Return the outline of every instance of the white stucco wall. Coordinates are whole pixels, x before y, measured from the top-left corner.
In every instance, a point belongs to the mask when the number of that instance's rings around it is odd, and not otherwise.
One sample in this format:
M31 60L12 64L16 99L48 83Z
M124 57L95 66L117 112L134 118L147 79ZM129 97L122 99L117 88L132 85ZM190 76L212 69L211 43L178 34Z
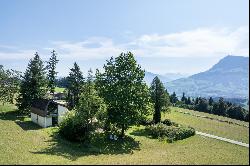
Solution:
M68 109L67 108L60 105L58 105L58 124L60 124L63 119L63 117L68 111Z
M33 113L31 113L31 119L32 121L40 126L46 128L44 127L52 126L52 117L43 117Z
M46 117L46 127L52 126L52 117Z

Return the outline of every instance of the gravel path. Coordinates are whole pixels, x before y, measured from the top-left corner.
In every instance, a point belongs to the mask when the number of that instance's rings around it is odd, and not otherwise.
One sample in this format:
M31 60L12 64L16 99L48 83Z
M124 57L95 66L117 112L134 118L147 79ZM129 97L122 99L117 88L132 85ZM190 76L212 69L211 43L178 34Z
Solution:
M203 136L204 136L220 140L234 144L242 146L247 147L249 148L249 144L244 143L237 141L221 137L209 134L196 131L196 134Z

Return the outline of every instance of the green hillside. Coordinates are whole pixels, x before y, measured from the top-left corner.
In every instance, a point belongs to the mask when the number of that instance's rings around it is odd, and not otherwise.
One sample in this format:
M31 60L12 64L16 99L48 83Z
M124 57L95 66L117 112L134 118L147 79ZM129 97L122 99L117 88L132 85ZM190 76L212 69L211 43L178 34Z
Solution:
M60 138L56 133L57 127L43 129L32 123L28 117L20 117L16 115L15 107L11 105L0 106L0 164L249 164L249 149L247 148L217 140L204 137L197 135L184 140L178 141L174 143L168 143L149 138L142 133L143 126L134 126L127 131L130 140L123 143L119 142L110 142L101 137L99 140L95 140L91 146L87 147L77 143L71 143ZM164 114L163 117L168 118L176 122L192 126L197 130L237 140L241 140L248 143L249 141L249 133L247 127L201 118L178 112L178 108L172 108L171 114ZM241 122L240 123L248 124L249 123Z

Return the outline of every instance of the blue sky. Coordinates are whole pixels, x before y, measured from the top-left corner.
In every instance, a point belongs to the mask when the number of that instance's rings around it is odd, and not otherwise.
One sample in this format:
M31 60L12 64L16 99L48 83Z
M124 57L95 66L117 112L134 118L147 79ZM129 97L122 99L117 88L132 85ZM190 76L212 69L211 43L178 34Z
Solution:
M55 49L58 53L59 62L58 67L59 75L67 75L69 70L73 65L73 61L77 61L85 74L90 67L93 69L102 67L106 60L113 56L117 56L121 52L132 51L140 64L144 69L156 73L162 74L171 72L175 72L192 74L206 70L223 57L229 54L241 56L249 56L249 0L42 0L38 1L30 0L0 0L0 63L6 67L24 71L30 58L38 51L44 61L49 58L51 50Z

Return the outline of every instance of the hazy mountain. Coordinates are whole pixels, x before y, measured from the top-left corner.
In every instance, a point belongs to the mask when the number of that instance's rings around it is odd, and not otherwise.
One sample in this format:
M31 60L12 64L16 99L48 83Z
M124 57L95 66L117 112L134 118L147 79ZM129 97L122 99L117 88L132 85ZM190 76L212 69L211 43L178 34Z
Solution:
M148 85L150 85L152 81L154 78L154 77L158 76L159 78L163 83L175 80L180 78L187 77L187 74L175 73L167 73L163 75L156 74L151 72L147 72L146 70L144 79Z
M248 98L249 94L249 57L231 56L227 56L222 59L210 69L204 72L199 73L186 78L179 79L169 82L165 83L165 86L171 94L174 90L179 96L184 92L189 96L202 96L206 97L211 96L217 97L234 98Z

